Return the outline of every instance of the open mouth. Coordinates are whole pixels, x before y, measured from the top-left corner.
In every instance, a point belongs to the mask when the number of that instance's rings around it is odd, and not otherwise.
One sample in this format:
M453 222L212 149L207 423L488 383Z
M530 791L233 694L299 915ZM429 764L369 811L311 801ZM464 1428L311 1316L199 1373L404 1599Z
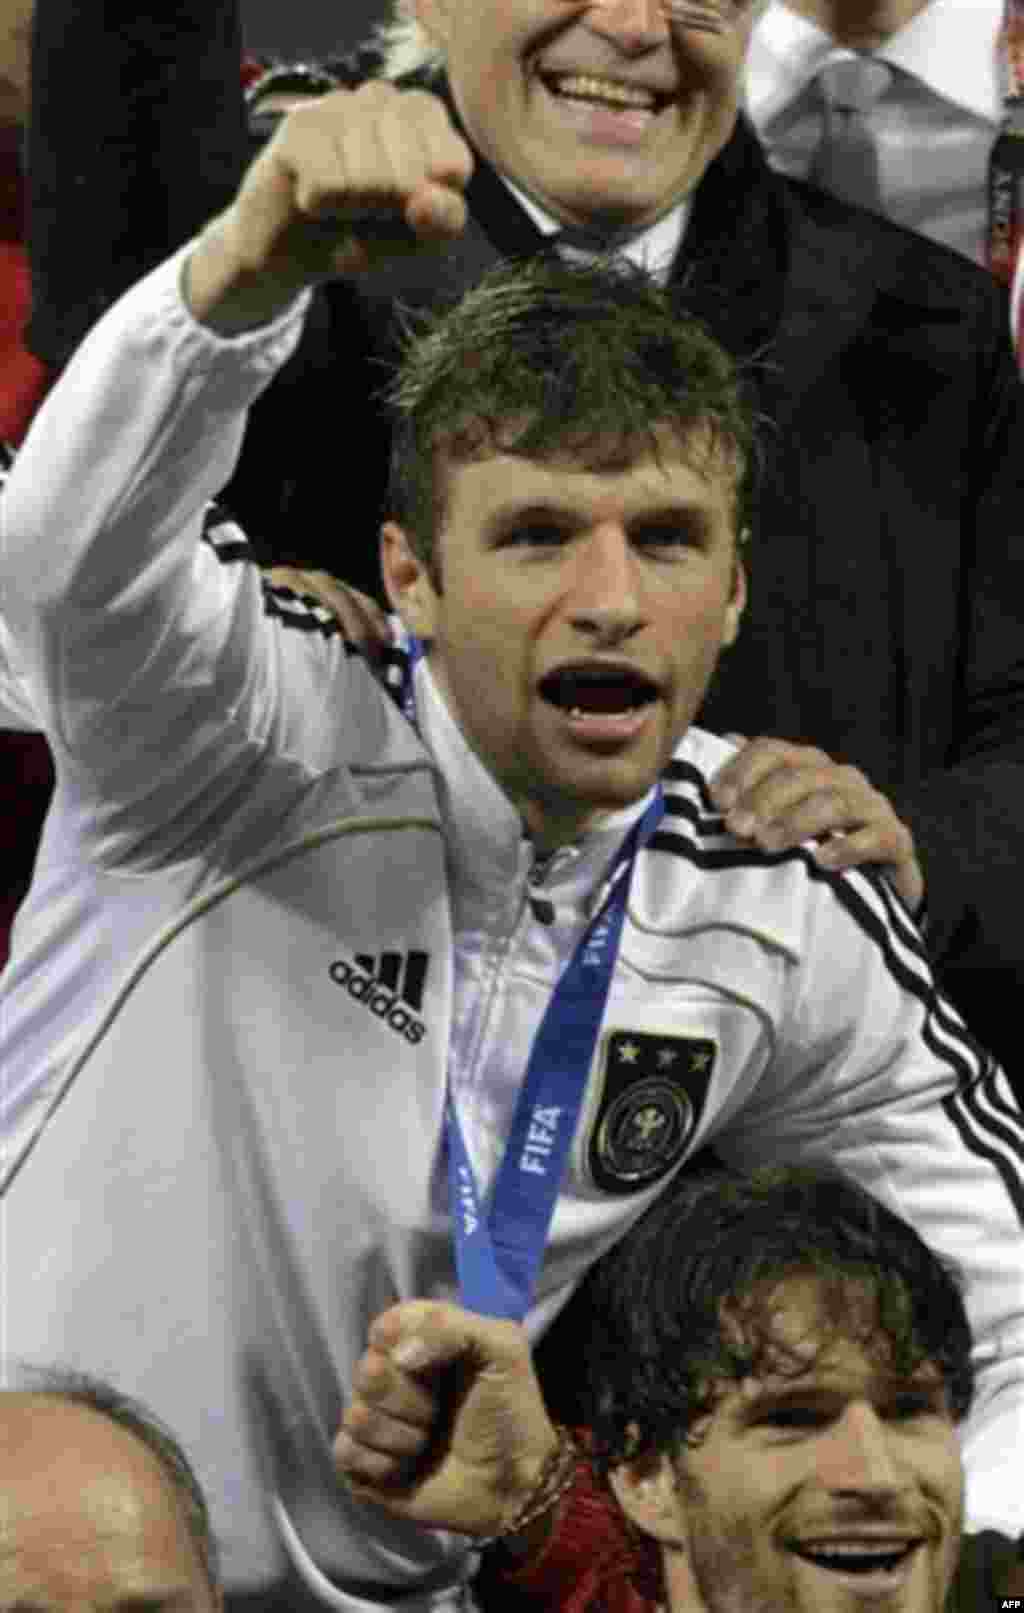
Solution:
M883 1590L899 1585L922 1541L880 1541L851 1539L843 1542L834 1541L793 1545L787 1549L816 1567L855 1585L858 1581L865 1591Z
M540 74L542 81L549 93L559 99L614 111L655 115L664 109L674 97L669 93L663 93L595 75L552 71Z
M541 680L539 690L543 699L574 718L627 716L649 705L658 698L659 690L652 680L632 669L580 666L562 668L551 673Z

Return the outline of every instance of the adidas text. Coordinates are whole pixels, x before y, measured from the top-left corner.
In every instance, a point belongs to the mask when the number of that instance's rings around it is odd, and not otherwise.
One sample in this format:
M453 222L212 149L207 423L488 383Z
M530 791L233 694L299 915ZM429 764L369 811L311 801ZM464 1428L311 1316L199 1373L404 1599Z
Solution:
M425 1026L392 992L379 985L370 975L361 972L345 960L339 959L331 964L329 972L332 981L345 988L353 999L360 1002L411 1045L418 1045L425 1033Z

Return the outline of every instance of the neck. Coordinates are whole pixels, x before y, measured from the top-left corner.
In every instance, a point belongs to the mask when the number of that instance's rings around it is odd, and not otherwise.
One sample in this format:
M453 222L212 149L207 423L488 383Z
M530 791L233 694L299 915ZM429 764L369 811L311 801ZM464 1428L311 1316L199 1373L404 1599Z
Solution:
M870 50L883 45L926 7L930 0L784 0L787 8L813 22L830 34L836 43L853 49Z
M564 846L575 843L588 832L597 829L612 815L612 811L568 809L562 812L542 809L533 800L518 803L525 828L538 856L547 856Z

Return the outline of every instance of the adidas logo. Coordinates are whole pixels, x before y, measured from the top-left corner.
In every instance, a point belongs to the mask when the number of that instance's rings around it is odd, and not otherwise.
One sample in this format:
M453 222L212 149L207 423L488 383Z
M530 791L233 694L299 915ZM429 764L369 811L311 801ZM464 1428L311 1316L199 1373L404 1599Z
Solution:
M366 954L356 955L354 965L341 958L330 965L330 977L337 984L345 988L353 999L360 1002L411 1045L419 1044L425 1033L424 1022L417 1016L421 1008L429 955L423 951L413 950L405 953L387 951L377 956Z

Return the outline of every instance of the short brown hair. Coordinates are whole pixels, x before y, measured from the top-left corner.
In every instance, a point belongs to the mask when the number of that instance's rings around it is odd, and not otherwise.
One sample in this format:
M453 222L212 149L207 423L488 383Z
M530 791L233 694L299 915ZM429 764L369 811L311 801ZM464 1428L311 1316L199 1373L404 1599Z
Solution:
M404 528L417 555L437 578L435 542L446 521L447 467L502 451L546 461L567 451L586 465L598 445L645 443L658 458L658 431L670 428L689 457L699 441L710 463L725 463L734 473L737 532L749 525L756 444L754 416L745 381L734 361L670 293L626 259L606 257L584 266L566 264L553 254L497 267L453 306L421 316L403 315L403 359L384 395L394 417L387 513Z

